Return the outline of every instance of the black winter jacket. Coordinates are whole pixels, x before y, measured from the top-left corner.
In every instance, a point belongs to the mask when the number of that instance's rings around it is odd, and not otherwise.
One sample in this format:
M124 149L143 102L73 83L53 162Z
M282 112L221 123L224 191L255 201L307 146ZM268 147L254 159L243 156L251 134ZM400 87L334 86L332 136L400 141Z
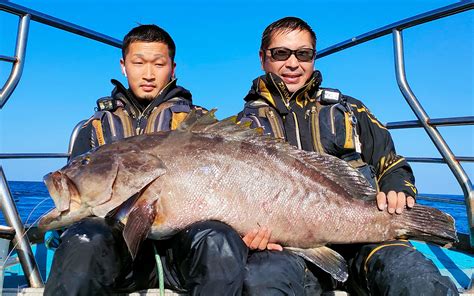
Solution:
M294 146L304 150L330 154L351 162L358 159L372 166L380 191L387 193L392 190L405 193L410 196L415 197L417 192L411 167L404 158L396 154L395 148L390 133L376 118L362 102L351 97L343 95L338 90L319 87L322 80L320 71L315 71L313 75L303 87L293 93L289 92L284 83L277 75L269 73L254 80L249 93L245 98L246 103L243 111L239 113L238 119L242 122L251 121L253 126L262 126L266 132L276 137L284 139Z
M84 123L79 130L78 135L74 141L70 159L74 157L106 143L114 142L124 138L145 133L160 131L174 130L192 109L203 109L192 105L192 96L190 92L182 87L176 85L176 78L168 83L158 95L149 104L145 106L140 103L129 90L116 80L111 80L115 87L110 97L105 97L98 100L95 114Z

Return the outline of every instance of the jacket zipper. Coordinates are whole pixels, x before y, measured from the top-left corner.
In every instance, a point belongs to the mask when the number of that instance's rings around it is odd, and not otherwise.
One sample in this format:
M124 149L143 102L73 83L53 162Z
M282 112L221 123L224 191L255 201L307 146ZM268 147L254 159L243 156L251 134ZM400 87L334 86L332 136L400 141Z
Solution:
M295 129L296 137L297 141L298 149L302 149L301 141L300 137L299 126L296 114L293 111L292 113L295 123Z
M318 113L319 113L316 106L312 106L310 111L311 115L310 119L311 121L311 133L313 141L313 147L315 152L322 153L324 152L320 139L319 126L319 118Z
M336 103L335 105L331 106L330 111L330 117L331 129L332 135L335 135L336 131L335 132L334 116L334 108L336 107Z
M268 112L268 117L270 120L270 124L275 134L276 139L277 138L284 139L284 134L281 128L280 124L273 111L274 110L269 109Z
M151 106L151 104L149 104L141 113L139 110L139 108L136 108L139 114L137 118L137 126L136 131L137 135L141 134L144 129L141 128L141 123L142 119L146 119L148 116L146 115ZM163 91L164 90L177 79L173 79L165 85L158 94L157 97L160 96ZM154 109L157 106L153 106Z
M137 123L136 130L136 134L138 135L142 134L143 129L141 127L141 123L143 118L147 118L146 117L142 115L145 114L139 111L138 112Z
M294 98L300 93L304 91L312 81L309 82L303 86L291 95L289 101L286 101L277 84L276 84L272 75L270 75L271 78L273 83L276 87L280 94L280 96L288 110L291 111L290 105L290 101ZM302 149L300 133L299 128L298 120L296 115L295 112L290 112L293 116L295 123L295 132L297 141L298 149Z

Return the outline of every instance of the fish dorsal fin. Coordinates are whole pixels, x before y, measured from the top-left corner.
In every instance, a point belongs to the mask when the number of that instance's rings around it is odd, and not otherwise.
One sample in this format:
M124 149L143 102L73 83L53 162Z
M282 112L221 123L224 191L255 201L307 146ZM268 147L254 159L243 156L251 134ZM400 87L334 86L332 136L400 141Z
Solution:
M216 108L212 110L206 113L202 114L193 110L180 125L177 130L183 132L191 132L216 135L228 138L230 140L242 141L251 139L263 135L263 128L250 129L250 123L237 124L237 116L232 116L220 121L215 117Z
M367 201L374 201L376 198L376 191L361 173L349 165L347 162L329 154L321 154L314 152L306 151L298 149L287 142L279 139L260 136L257 141L253 140L252 142L267 147L273 147L278 151L287 155L301 162L306 166L312 168L325 177L339 186L343 190L348 193L351 197Z
M250 123L245 123L239 124L237 121L237 116L232 116L227 118L206 127L201 131L207 133L217 135L225 137L230 140L241 141L249 141L253 139L259 139L263 140L266 138L271 138L268 136L263 136L264 128L250 128Z
M214 123L218 122L218 120L214 115L217 109L212 109L211 111L204 113L199 112L193 109L181 123L175 131L187 132L199 130Z
M368 201L373 201L376 197L376 190L372 187L364 176L358 171L352 167L345 161L331 155L325 154L321 154L294 149L289 150L289 154L301 161L306 165L311 166L330 180L339 185L352 197ZM278 142L277 146L285 146Z

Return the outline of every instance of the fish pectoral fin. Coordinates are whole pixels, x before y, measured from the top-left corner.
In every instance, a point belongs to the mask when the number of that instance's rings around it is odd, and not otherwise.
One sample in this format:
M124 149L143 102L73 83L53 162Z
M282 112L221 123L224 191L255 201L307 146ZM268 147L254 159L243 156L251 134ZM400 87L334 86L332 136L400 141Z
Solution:
M341 282L345 282L348 277L348 269L346 261L340 254L333 250L325 246L314 248L308 249L304 249L289 247L285 247L285 249L297 255L314 264L330 274L335 279Z
M147 237L151 229L153 223L155 219L157 213L156 208L157 199L149 199L145 198L143 199L139 199L132 208L128 216L128 218L123 231L123 236L129 251L133 259L135 259L141 244Z

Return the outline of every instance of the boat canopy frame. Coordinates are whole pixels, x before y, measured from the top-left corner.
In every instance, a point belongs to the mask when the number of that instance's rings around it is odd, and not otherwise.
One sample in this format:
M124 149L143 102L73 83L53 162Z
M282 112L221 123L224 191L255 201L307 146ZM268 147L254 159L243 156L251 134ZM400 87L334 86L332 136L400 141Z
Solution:
M410 162L437 163L446 163L460 185L464 194L468 220L470 241L470 247L474 249L474 219L473 215L474 197L472 183L459 162L474 162L474 156L455 156L437 129L436 126L453 126L474 125L474 116L443 118L430 118L412 91L406 79L402 30L473 9L474 0L459 2L407 18L349 39L324 49L317 53L316 59L324 58L343 50L390 34L393 36L394 59L397 82L402 94L416 116L418 120L390 122L385 125L389 129L424 128L433 143L443 158L405 157ZM93 40L118 48L122 48L122 41L86 28L28 8L6 1L0 1L0 10L19 16L15 56L0 56L0 62L8 62L13 64L11 72L0 91L0 110L4 107L20 80L25 62L27 41L30 21L34 21ZM2 166L0 164L0 206L8 226L4 226L0 228L9 237L13 237L12 241L16 247L19 259L30 287L37 288L45 286L40 274L27 237L9 188ZM79 122L72 132L67 153L0 153L0 159L55 158L69 158L73 144L79 129L83 122Z

